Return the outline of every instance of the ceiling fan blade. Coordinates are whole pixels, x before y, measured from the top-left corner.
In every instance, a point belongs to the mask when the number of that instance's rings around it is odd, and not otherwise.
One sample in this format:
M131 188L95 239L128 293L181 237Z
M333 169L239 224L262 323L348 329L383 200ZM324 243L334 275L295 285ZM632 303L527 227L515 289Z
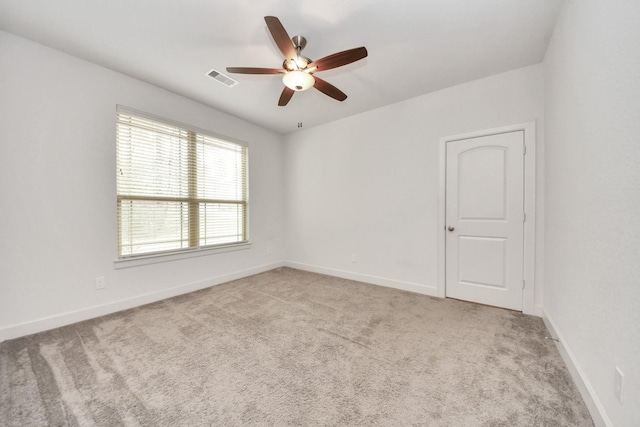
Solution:
M294 90L289 88L285 86L280 97L278 102L278 106L285 106L290 100L295 92Z
M283 69L263 68L249 67L227 67L226 70L230 73L253 74L278 74L283 73L286 71Z
M309 66L310 69L316 68L314 72L327 70L343 66L367 57L368 53L365 47L358 47L333 54L312 62Z
M286 59L292 59L297 57L297 53L292 41L278 18L273 16L266 16L264 19L271 34L276 44Z
M339 101L343 101L347 98L346 94L331 84L326 81L319 78L314 75L315 81L314 87L323 93Z

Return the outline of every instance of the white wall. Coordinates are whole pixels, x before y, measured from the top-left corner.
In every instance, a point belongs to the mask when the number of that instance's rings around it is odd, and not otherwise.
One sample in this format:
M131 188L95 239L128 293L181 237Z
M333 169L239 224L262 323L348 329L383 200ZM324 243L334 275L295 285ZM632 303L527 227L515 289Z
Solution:
M287 135L285 148L287 235L287 260L304 268L350 278L436 295L438 258L438 212L439 138L449 135L537 120L538 187L537 224L540 255L542 250L543 210L543 70L540 64L457 86L334 122ZM541 283L543 258L539 257L536 266L537 282ZM542 300L541 286L537 285L536 301L539 306ZM352 262L352 254L357 254L357 263Z
M156 87L0 31L0 192L2 199L0 238L0 340L161 298L271 267L283 259L283 221L282 136ZM113 262L117 255L115 172L115 115L116 103L249 142L250 160L250 236L253 243L251 249L125 269L115 271ZM94 278L106 276L107 288L101 291L94 290Z
M608 2L595 0L567 2L560 16L545 59L546 169L546 245L544 310L591 391L605 416L615 426L640 426L640 265L640 2L623 0ZM625 374L624 403L618 402L614 394L614 370L617 365Z

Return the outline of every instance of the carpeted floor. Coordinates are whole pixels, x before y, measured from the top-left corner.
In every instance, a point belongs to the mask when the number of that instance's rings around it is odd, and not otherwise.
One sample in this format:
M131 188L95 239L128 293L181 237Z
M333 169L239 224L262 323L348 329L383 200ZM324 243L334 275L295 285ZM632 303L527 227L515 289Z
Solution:
M440 299L296 270L283 268L127 311L3 343L0 348L0 426L78 426L208 426L212 425L327 426L366 425L403 426L592 426L591 418L552 341L545 339L546 330L541 319L506 310L452 300Z

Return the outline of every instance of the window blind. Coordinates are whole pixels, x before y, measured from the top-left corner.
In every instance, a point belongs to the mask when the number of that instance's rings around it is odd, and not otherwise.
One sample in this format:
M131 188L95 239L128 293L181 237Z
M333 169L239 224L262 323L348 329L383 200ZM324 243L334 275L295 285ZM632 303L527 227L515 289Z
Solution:
M241 145L169 124L118 110L116 119L117 169L117 202L119 257L123 257L233 243L247 241L247 148Z

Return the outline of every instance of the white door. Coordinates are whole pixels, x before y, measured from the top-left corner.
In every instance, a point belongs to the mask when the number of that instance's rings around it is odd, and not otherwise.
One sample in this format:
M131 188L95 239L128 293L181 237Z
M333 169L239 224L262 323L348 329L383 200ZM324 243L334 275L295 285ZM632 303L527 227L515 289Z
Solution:
M524 192L524 131L516 131L505 133L447 142L446 147L446 296L521 311L523 294Z

